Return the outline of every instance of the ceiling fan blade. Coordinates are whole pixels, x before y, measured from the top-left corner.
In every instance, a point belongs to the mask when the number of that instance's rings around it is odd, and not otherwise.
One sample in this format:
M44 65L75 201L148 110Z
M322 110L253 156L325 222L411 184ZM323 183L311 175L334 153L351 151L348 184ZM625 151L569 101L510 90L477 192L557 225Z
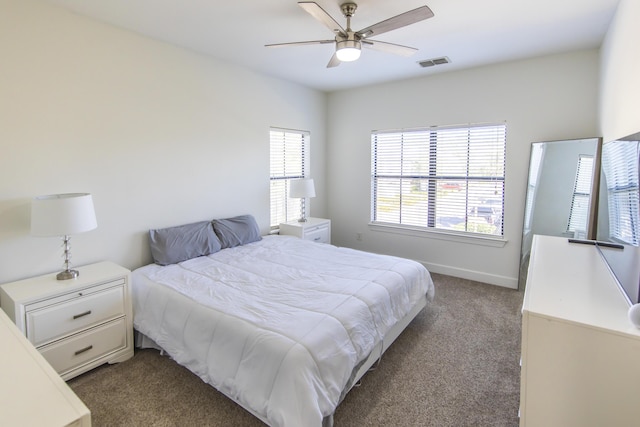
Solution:
M314 40L316 41L312 41L290 42L284 43L268 44L264 46L266 47L275 47L296 46L309 45L318 44L322 44L335 43L335 40Z
M418 51L418 49L406 46L391 43L372 40L365 40L361 40L362 46L375 50L390 53L407 57L412 55Z
M340 65L341 62L337 57L336 53L334 53L329 62L327 65L327 68L331 68Z
M357 35L364 38L377 35L406 26L410 25L423 20L433 17L435 15L428 6L421 6L421 7L414 9L393 17L372 25L356 32Z
M300 2L297 4L301 7L313 17L324 25L331 31L335 34L346 34L345 30L343 29L341 25L337 22L323 9L315 2Z

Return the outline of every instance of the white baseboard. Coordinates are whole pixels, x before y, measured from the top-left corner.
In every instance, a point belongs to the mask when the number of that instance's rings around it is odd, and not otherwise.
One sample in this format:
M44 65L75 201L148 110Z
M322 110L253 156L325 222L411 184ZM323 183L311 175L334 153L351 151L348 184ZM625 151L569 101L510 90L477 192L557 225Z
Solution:
M481 282L513 289L518 289L518 278L509 277L505 276L490 274L482 272L453 267L445 265L431 263L423 261L419 261L431 272Z

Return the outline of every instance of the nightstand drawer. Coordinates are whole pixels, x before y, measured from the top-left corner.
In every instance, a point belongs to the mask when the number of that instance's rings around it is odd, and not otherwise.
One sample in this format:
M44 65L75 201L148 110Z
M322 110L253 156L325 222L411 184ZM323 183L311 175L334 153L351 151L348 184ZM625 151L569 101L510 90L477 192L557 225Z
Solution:
M27 337L36 347L89 327L121 316L125 314L124 303L124 286L117 286L100 292L79 296L72 300L52 305L32 311L27 311L26 317Z
M126 347L126 322L124 317L65 339L40 348L39 351L57 372L61 375L88 362L90 362Z
M315 242L324 243L330 243L330 230L328 225L322 225L304 230L304 240L310 240Z

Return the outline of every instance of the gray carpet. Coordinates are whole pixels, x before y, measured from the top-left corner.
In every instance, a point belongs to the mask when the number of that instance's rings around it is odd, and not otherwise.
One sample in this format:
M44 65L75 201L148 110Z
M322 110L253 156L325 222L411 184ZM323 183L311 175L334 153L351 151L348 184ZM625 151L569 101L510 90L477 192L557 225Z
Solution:
M430 306L421 312L385 354L377 369L366 374L360 387L353 389L338 408L333 419L336 426L517 426L519 398L520 318L521 292L433 273L437 296ZM140 350L131 360L115 365L105 365L69 381L69 385L91 410L93 426L264 426L257 419L169 358L151 350Z

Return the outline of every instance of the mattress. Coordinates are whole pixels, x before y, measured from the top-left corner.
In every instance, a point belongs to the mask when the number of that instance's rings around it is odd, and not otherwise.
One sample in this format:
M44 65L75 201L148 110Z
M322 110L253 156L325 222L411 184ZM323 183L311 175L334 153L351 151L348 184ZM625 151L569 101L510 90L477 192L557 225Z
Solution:
M353 374L381 343L386 334L414 308L419 301L433 298L434 288L428 271L419 262L316 243L289 236L268 236L257 242L222 250L213 254L166 266L151 264L135 270L132 275L135 329L150 338L179 363L228 396L268 424L274 426L318 426L331 417L353 378Z

